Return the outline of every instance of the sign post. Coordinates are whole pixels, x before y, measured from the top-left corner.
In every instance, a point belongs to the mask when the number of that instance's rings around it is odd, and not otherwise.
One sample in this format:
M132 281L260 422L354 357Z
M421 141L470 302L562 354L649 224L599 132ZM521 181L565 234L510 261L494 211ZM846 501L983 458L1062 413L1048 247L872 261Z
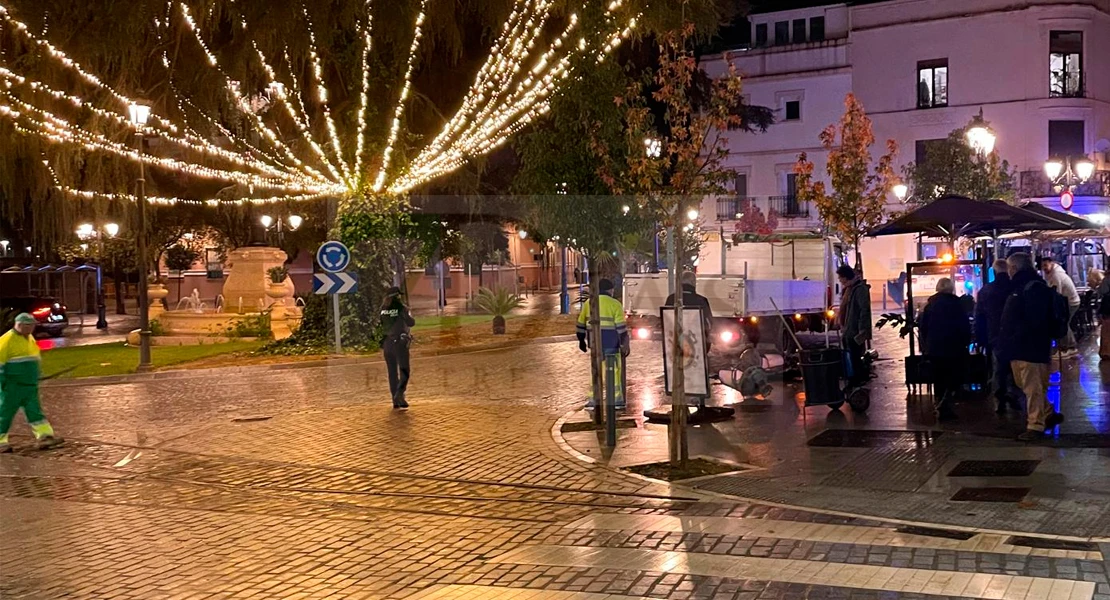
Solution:
M341 337L339 295L357 290L358 275L344 272L350 263L350 251L345 245L337 241L328 241L321 245L316 254L316 261L324 273L315 273L314 278L314 294L332 294L332 306L334 329L334 340L337 355L342 352Z

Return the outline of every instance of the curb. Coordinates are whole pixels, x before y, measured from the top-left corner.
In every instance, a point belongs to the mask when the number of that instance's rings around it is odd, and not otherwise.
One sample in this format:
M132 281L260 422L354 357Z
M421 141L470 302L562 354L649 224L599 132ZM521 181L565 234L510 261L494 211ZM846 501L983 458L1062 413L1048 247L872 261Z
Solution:
M381 363L384 359L376 355L329 357L295 362L198 369L170 369L163 371L96 377L48 380L39 384L44 388L58 388L93 385L110 385L211 376L225 376L309 368L358 366L362 364ZM437 350L412 356L412 360L419 360L454 355L496 351L528 345L557 343L576 340L576 336L571 334L523 340L518 340L461 348Z
M582 454L569 445L562 436L561 427L577 409L568 412L557 420L550 431L555 443L572 457L587 464L600 467L619 474L653 483L670 486L678 493L689 494L701 501L722 500L745 503L826 515L876 521L891 525L912 526L927 528L937 528L979 534L1026 537L1050 540L1110 544L1110 537L1088 536L1090 537L1058 535L963 526L923 521L916 521L796 505L693 488L687 484L722 475L710 475L676 481L668 481L656 479L630 472L603 464L595 458ZM738 463L732 463L740 466L762 468ZM1110 560L1110 554L1106 554L1103 560Z

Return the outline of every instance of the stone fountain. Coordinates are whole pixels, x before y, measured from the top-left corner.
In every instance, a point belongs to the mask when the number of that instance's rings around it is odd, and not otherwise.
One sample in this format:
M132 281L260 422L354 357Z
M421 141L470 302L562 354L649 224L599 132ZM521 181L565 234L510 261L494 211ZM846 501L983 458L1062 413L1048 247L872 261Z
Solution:
M174 309L160 312L157 319L166 336L195 336L206 337L223 335L238 322L259 317L265 310L270 313L271 329L276 340L286 338L298 327L303 312L292 299L295 291L293 283L288 277L280 285L270 282L267 272L270 268L282 266L288 255L276 247L247 247L234 250L228 255L229 273L223 287L222 302L217 301L212 308L200 300L199 293L195 288L189 297L182 299Z

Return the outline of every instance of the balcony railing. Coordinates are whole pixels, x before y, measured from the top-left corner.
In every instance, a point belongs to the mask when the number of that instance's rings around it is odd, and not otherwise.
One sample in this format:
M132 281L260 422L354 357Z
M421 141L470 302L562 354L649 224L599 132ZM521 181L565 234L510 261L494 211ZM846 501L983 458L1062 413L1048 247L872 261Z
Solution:
M1059 195L1051 182L1043 172L1038 170L1022 171L1019 177L1019 194L1021 198L1029 198L1050 197ZM1110 170L1100 170L1095 172L1089 180L1085 183L1077 185L1075 192L1075 196L1093 196L1110 197Z
M787 219L800 218L805 218L809 217L810 211L808 204L800 201L795 195L786 195L784 196L773 196L769 198L769 206L779 217Z
M717 220L721 221L738 220L737 215L745 211L747 206L753 205L756 201L755 197L736 196L722 197L717 200Z

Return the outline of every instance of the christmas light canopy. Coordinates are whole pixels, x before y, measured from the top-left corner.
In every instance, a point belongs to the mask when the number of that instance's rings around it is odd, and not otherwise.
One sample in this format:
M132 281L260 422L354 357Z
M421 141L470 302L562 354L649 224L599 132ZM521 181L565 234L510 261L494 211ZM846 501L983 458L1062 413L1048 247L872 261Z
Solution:
M371 82L382 77L379 45L374 45L374 13L384 9L367 0L352 24L361 74L354 81L358 102L339 103L327 84L333 55L319 50L316 27L306 6L301 20L307 57L295 56L291 45L266 53L246 16L234 11L233 24L247 43L220 45L226 37L209 2L196 11L183 1L169 0L152 25L159 40L182 47L154 56L167 93L156 103L141 102L110 85L24 23L0 0L0 31L17 39L28 60L6 55L0 70L0 117L21 134L39 138L54 148L104 156L150 167L154 184L167 171L191 190L194 183L223 189L211 199L148 196L149 203L264 203L385 193L401 195L497 148L538 117L548 113L551 95L569 75L574 59L601 62L632 33L637 20L616 0L604 4L605 31L598 37L582 31L577 13L553 14L554 0L516 0L457 109L444 118L443 128L414 152L399 153L399 146L420 138L408 130L414 78L433 57L422 42L429 22L435 18L429 0L411 0L412 18L398 85L381 87ZM135 201L133 196L110 191L83 190L63 181L51 170L58 191L72 198ZM183 71L204 71L204 82L218 81L217 89L184 91L188 84L178 79ZM55 80L17 71L16 65L33 65L39 62L66 75ZM140 152L118 134L127 133L160 141ZM242 82L229 76L228 65L245 63L251 72ZM372 111L371 92L382 93L391 107ZM227 101L220 111L203 110L214 101ZM370 116L381 114L385 122L372 127ZM248 53L243 57L228 55L241 47ZM332 111L351 110L340 118Z

